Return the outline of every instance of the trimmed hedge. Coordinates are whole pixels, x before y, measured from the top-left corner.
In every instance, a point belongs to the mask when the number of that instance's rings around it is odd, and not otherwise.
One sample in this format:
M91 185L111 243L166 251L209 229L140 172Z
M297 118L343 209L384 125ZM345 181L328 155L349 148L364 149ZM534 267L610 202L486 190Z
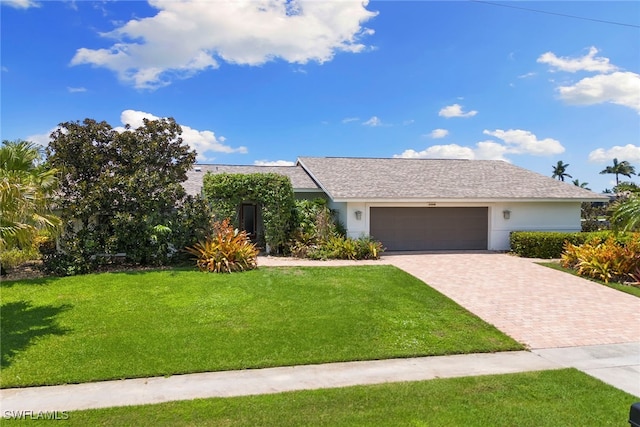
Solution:
M560 258L563 252L565 241L575 245L580 245L591 239L598 238L604 241L607 237L611 235L611 231L585 232L559 232L537 231L515 231L510 233L510 242L511 252L521 257L550 259L555 258Z

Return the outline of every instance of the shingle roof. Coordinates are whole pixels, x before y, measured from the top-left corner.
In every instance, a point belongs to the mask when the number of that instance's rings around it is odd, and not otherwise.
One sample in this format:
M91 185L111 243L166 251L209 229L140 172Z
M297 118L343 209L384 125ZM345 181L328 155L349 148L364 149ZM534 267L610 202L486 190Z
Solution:
M603 200L602 196L591 191L513 165L503 161L491 160L476 160L376 158L302 157L297 161L333 200L342 201L350 200L451 199L539 199L556 200L563 199L586 200Z
M189 195L195 195L200 194L203 184L203 177L208 172L215 173L239 173L243 174L260 173L276 173L290 177L294 190L303 191L309 191L318 190L319 187L300 166L256 166L234 165L209 165L195 165L193 169L187 172L188 180L182 184Z

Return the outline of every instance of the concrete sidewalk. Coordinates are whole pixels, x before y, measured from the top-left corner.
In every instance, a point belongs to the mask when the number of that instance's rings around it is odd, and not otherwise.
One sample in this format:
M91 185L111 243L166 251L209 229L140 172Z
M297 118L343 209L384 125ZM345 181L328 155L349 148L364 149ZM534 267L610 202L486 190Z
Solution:
M531 351L547 360L566 367L572 367L577 369L617 388L639 397L640 400L640 342L619 344L539 349L535 349Z
M558 369L563 366L540 356L526 351L491 353L336 363L235 371L204 373L67 385L0 390L1 414L16 411L67 411L119 406L150 404L199 398L226 397L277 393L289 391L341 387L392 382L427 380L431 379Z
M640 342L631 344L609 345L536 350L532 352L521 351L352 362L204 373L53 386L9 389L0 389L0 414L22 411L42 412L68 411L120 406L151 404L200 398L227 397L277 393L291 391L408 381L417 381L443 378L514 373L574 367L605 382L640 398L640 384L637 380L640 373Z

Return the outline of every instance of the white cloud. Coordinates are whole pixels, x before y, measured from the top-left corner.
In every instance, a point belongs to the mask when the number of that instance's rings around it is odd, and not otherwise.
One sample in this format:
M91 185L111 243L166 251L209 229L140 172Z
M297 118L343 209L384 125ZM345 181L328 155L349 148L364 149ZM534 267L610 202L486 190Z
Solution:
M466 113L462 111L462 106L458 104L452 104L454 105L447 106L443 108L439 111L439 115L446 118L459 117L472 117L476 115L477 111L473 110Z
M374 127L380 126L382 125L382 121L376 116L372 116L370 119L364 122L363 121L363 125Z
M476 143L476 147L474 151L475 159L482 160L497 160L510 161L503 156L509 152L508 147L504 145L491 140L487 140Z
M445 129L442 129L438 128L440 129L435 129L427 135L429 137L434 139L438 139L446 137L449 133L449 131Z
M49 144L50 140L50 136L54 131L58 130L58 127L55 127L44 133L30 135L25 138L25 140L30 141L45 147Z
M447 145L437 145L431 146L421 151L416 151L412 149L406 150L399 155L394 155L393 158L427 158L450 159L472 159L475 157L474 152L471 148L460 146L456 144L451 144Z
M344 124L352 122L357 121L360 119L357 117L347 117L349 118L344 118L342 121L343 125Z
M409 120L405 120L401 123L405 126L411 125L411 124L415 123L415 120L413 119L407 119Z
M305 64L311 61L322 63L332 60L337 52L363 52L367 47L359 41L374 32L362 26L378 13L367 10L368 0L331 1L285 0L253 0L221 1L213 3L197 0L176 1L172 0L149 0L150 5L159 11L154 17L134 19L110 32L101 35L116 40L111 47L99 49L79 48L71 61L71 65L88 64L109 69L115 72L122 81L141 89L153 89L167 85L175 78L187 78L206 69L218 68L220 62L256 66L277 59L296 64Z
M195 149L198 155L197 161L205 161L207 152L236 153L248 153L247 147L241 146L236 148L223 144L226 140L224 136L217 137L211 130L200 131L181 124L182 132L181 138L193 149ZM133 129L143 126L143 119L154 120L161 118L146 112L131 110L126 110L121 113L121 121L124 125L129 124ZM122 126L114 128L119 131L125 130Z
M561 99L570 104L583 105L590 105L604 103L611 103L620 105L631 108L640 113L640 75L632 72L615 72L610 74L603 74L583 79L571 86L561 86L557 88Z
M518 78L523 79L532 77L536 76L536 73L534 72L529 72L518 76Z
M543 156L563 153L565 149L558 140L547 138L540 140L532 132L523 130L515 129L505 130L498 129L494 131L484 130L483 134L493 136L505 142L507 149L504 153L519 154L528 154L532 155Z
M444 158L510 161L505 156L510 154L525 155L550 155L564 152L564 147L556 140L548 138L539 141L534 134L528 131L518 130L498 130L492 131L486 130L482 133L501 139L503 143L487 140L478 142L472 147L455 144L439 145L433 145L421 151L409 149L393 157L418 158Z
M623 146L614 146L611 148L606 150L602 148L598 148L590 153L588 158L590 162L597 163L603 163L608 162L615 158L619 159L621 161L640 162L640 146L630 144Z
M211 130L200 131L181 124L182 132L181 139L197 152L197 162L204 163L213 161L214 157L207 156L207 153L215 152L224 153L248 153L247 147L242 146L234 148L224 144L226 138L222 136L218 137ZM129 124L134 129L144 125L143 119L154 120L160 119L159 117L152 114L140 111L130 110L126 110L121 113L120 119L123 125ZM28 136L26 140L45 146L49 145L50 139L50 134L59 129L57 126L47 132ZM113 129L120 132L125 130L125 126L118 126Z
M253 165L260 166L294 166L295 162L283 160L270 161L264 160L256 160Z
M87 90L86 88L82 87L67 87L67 91L70 93L77 93L86 92Z
M562 57L557 57L553 52L547 52L541 55L537 60L538 63L544 63L549 65L556 70L571 72L573 73L579 71L587 71L605 73L611 72L617 70L616 66L610 64L609 59L605 57L594 57L598 52L598 48L591 47L588 54L584 56L576 58Z
M31 0L3 0L1 1L2 5L5 5L19 9L27 9L33 7L40 7L40 4L38 2Z
M464 159L487 160L498 160L509 161L503 156L507 151L507 147L493 141L482 141L475 144L475 147L461 146L457 144L437 145L431 146L421 151L417 151L409 149L398 155L392 156L398 158L427 158L450 159Z

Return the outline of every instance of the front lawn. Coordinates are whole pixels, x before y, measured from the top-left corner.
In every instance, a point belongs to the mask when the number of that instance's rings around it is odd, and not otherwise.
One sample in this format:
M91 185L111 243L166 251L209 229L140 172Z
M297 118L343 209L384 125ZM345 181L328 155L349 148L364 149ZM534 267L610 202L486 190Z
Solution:
M358 360L512 350L521 350L522 346L412 276L394 267L381 266L266 268L230 275L207 274L186 270L110 273L62 278L50 278L1 283L0 329L2 333L1 387L32 386L187 373Z
M534 426L538 427L577 426L628 426L629 406L639 399L574 369L559 370L502 375L471 377L317 390L244 397L204 399L151 405L82 411L68 413L68 425L133 426L146 425L163 426L314 426L476 426Z
M606 283L600 280L582 276L581 277L601 284L620 291L633 295L640 298L640 287L634 286L613 282ZM555 261L548 262L540 262L537 264L578 276L575 270L568 268L563 267L559 262Z

